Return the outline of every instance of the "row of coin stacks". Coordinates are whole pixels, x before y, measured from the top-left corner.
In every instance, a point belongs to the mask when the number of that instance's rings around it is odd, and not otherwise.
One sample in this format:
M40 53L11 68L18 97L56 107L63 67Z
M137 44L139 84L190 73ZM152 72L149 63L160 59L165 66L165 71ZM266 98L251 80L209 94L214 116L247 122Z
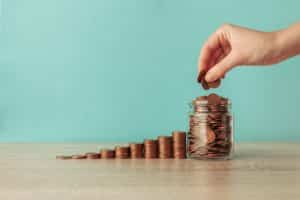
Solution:
M68 156L64 155L56 156L57 159L64 159L62 160L71 159L114 159L112 158L121 159L126 159L130 158L135 159L153 159L157 158L164 159L169 159L173 158L178 159L182 159L186 158L186 133L183 131L174 131L171 136L160 136L156 139L145 139L143 143L131 143L127 146L117 146L113 149L101 149L99 153L91 152L83 154Z

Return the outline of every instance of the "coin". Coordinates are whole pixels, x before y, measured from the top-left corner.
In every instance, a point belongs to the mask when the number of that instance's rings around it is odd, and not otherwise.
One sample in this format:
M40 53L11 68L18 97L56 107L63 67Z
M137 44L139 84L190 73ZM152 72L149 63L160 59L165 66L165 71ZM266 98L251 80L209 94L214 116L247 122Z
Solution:
M205 81L207 80L203 80L201 83L203 88L206 90L210 89L209 84Z
M186 157L186 133L183 131L173 131L172 135L173 143L173 157L179 159L187 158Z
M148 159L158 158L158 141L156 140L149 139L145 139L144 142L144 156L147 160Z
M72 155L72 159L85 159L88 157L85 155L81 155L77 154L79 155Z
M100 159L101 158L101 154L99 153L90 152L85 154L88 160L89 159Z
M219 79L215 80L217 81L212 82L208 82L207 84L209 88L216 88L220 86L221 82L221 80Z
M55 157L57 158L56 159L66 160L71 159L72 159L72 156L59 155Z
M210 104L214 104L215 105L219 104L221 100L219 96L217 94L213 93L211 95L210 93L207 97L209 105Z
M115 157L119 159L126 159L130 157L130 148L127 146L116 146L115 149Z
M129 144L131 157L132 159L143 158L144 144L140 143L131 143Z
M159 158L164 159L168 158L172 158L173 154L172 149L172 137L168 136L159 136L158 139L158 144Z
M207 142L210 143L214 142L216 138L215 134L208 126L207 131L207 140L208 138Z
M207 82L205 79L206 71L202 70L198 75L197 80L198 83L202 85L203 89L207 90L211 88L215 88L219 87L221 83L221 79L218 79L212 82Z
M201 83L204 78L204 77L206 73L203 69L202 72L201 70L197 78L198 83Z
M100 150L101 158L106 159L111 159L115 157L115 151L110 149L102 149Z

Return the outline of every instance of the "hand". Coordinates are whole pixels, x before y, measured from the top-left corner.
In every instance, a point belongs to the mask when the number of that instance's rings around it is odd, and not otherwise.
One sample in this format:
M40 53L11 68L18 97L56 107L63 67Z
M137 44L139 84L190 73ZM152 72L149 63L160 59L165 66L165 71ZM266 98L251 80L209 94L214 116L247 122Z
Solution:
M206 72L205 80L210 83L223 78L228 71L237 66L242 65L268 65L276 63L285 58L279 50L280 49L277 45L277 32L262 32L234 25L226 24L222 26L214 33L210 37L205 43L200 53L198 69L199 69L199 73L203 71Z

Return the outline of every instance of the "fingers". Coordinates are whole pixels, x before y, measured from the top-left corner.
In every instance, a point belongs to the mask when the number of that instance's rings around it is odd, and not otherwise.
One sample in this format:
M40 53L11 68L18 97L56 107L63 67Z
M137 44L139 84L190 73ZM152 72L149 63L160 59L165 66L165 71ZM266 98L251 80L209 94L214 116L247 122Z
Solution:
M219 79L220 79L225 76L226 72L227 72L235 66L235 60L233 54L230 54L225 57L219 62L216 65L209 69L210 70L206 73L205 80L208 82L213 82Z
M209 69L211 60L213 60L212 58L214 57L216 50L218 50L220 47L219 38L218 40L218 36L215 32L205 43L202 48L200 53L198 65L198 70L199 72L204 71Z

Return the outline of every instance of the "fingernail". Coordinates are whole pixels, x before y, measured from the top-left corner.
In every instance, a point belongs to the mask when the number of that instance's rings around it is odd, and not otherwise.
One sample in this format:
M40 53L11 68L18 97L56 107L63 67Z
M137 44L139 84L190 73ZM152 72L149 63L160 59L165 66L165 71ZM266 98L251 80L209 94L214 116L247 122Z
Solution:
M216 76L215 78L214 75L211 73L207 73L205 77L205 80L208 82L212 82L216 80Z

